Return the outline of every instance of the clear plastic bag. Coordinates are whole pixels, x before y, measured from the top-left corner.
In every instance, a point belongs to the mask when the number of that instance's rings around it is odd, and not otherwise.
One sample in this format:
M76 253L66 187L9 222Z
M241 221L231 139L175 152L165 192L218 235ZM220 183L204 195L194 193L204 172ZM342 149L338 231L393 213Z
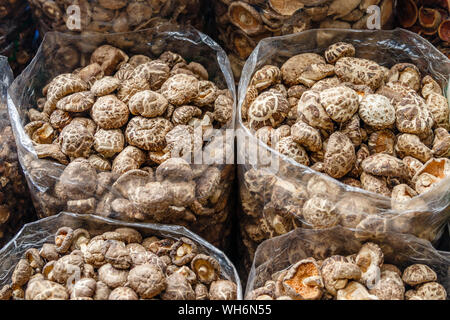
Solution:
M266 0L254 1L236 1L214 0L214 7L218 41L228 50L236 79L240 78L242 67L248 57L261 39L270 37L286 35L316 28L363 29L369 29L368 22L374 24L374 28L390 29L394 28L395 6L395 0L370 1L338 0L306 1L295 0L287 1ZM369 8L374 2L378 9ZM379 27L375 17L379 14Z
M12 72L6 57L0 55L0 156L0 248L12 238L15 234L25 223L36 219L34 210L23 173L17 155L16 145L11 127L6 103L7 97L7 89L12 81L13 77Z
M416 64L422 73L432 75L448 93L450 61L428 42L422 38L406 30L398 29L391 31L362 31L327 29L305 31L299 34L262 40L247 61L239 86L238 122L237 127L238 173L242 206L240 222L244 241L243 252L247 251L248 258L246 264L247 268L258 244L264 240L287 232L300 226L307 228L313 227L302 217L302 208L305 202L315 194L327 199L338 224L357 230L356 237L365 238L366 231L375 233L375 237L389 231L416 235L417 237L433 241L438 239L450 216L450 177L446 177L430 191L401 204L392 202L390 198L347 185L302 165L280 154L255 137L243 124L241 116L241 107L250 81L255 71L267 64L279 66L290 57L298 53L309 52L322 53L330 44L340 41L350 42L356 47L357 57L370 59L389 67L400 62L410 62Z
M63 212L55 216L50 217L31 223L25 225L20 231L0 252L0 287L9 283L16 264L23 256L26 251L31 248L41 248L44 243L53 243L56 231L63 226L67 226L73 229L80 228L84 228L92 235L98 235L122 227L132 228L140 232L143 237L148 237L152 236L168 238L177 240L183 237L189 238L198 245L199 252L209 255L216 259L220 264L222 277L237 284L237 299L242 301L242 290L239 277L233 264L224 253L184 227L159 224L144 224L120 222L101 217L86 215L80 215Z
M9 91L10 96L9 109L19 150L20 159L30 187L37 212L40 218L56 214L64 210L77 213L92 213L116 219L144 222L155 222L182 225L199 234L218 247L223 248L228 244L228 236L230 232L230 193L235 174L234 169L232 139L227 139L227 132L233 132L235 115L235 91L234 82L227 57L221 48L207 36L190 27L181 27L170 25L165 25L156 28L127 33L90 36L70 35L59 33L48 33L31 65L14 81ZM107 43L120 48L129 54L145 54L151 57L155 57L168 50L179 54L187 60L199 62L207 69L210 81L214 82L219 89L227 89L233 98L233 114L229 122L216 130L213 136L203 144L203 158L200 165L194 161L191 165L193 179L188 182L195 182L196 189L208 184L210 178L219 183L213 183L209 193L204 194L201 203L192 204L192 198L188 205L174 207L160 216L132 217L112 211L110 204L119 196L112 187L119 177L113 176L101 191L86 198L93 198L93 204L83 211L76 211L67 207L69 201L58 199L55 193L55 187L66 166L51 160L38 159L36 151L30 138L25 134L24 126L27 121L27 111L36 105L36 100L41 96L41 90L48 81L58 74L71 71L77 66L84 66L89 63L88 57L99 46ZM209 152L218 155L209 162L204 161ZM69 51L74 54L64 54Z
M33 0L29 2L39 26L40 32L56 31L86 34L94 32L107 33L127 32L141 30L169 22L181 24L192 25L201 30L205 22L204 15L198 13L208 9L205 1L201 0L139 1L109 0L83 0L61 1Z
M323 260L333 255L341 255L345 256L357 253L365 242L355 238L352 231L341 227L336 227L332 229L321 230L296 229L287 234L264 241L257 249L249 277L244 297L247 298L254 289L262 287L267 280L271 280L274 273L287 269L300 260L312 257L318 260ZM379 245L384 255L384 263L395 265L402 270L410 265L418 263L427 265L437 273L439 283L444 286L447 292L450 292L450 253L438 251L427 241L409 235L390 233L386 233L383 238L370 241Z

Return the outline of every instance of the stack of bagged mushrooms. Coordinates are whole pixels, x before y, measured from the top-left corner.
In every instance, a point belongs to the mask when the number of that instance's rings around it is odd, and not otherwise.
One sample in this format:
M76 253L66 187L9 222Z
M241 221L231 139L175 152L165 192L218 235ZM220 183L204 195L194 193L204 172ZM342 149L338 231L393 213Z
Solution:
M130 228L119 228L93 237L86 229L74 229L63 227L56 232L53 243L45 243L40 249L34 248L28 249L21 260L17 263L12 274L11 283L0 288L0 300L18 299L33 300L124 300L154 299L171 300L234 300L237 295L237 287L235 283L224 278L218 261L213 257L201 252L194 241L183 237L178 240L167 238L160 239L154 236L144 238L137 230Z
M92 53L89 65L55 77L43 89L44 97L38 100L37 108L28 109L29 123L23 128L33 142L38 158L26 159L26 166L35 182L49 187L46 192L39 192L36 199L40 216L48 216L56 214L63 210L81 214L95 214L122 220L173 223L187 225L213 243L220 246L224 233L223 227L228 215L227 205L230 186L234 175L231 165L220 168L214 165L189 165L195 151L202 151L206 141L210 140L210 147L215 148L213 130L222 128L229 124L233 115L233 100L229 90L221 90L212 82L208 80L208 72L201 64L194 62L187 63L180 55L167 51L154 60L144 55L136 55L129 57L120 49L104 44ZM65 165L64 172L54 171L45 159Z

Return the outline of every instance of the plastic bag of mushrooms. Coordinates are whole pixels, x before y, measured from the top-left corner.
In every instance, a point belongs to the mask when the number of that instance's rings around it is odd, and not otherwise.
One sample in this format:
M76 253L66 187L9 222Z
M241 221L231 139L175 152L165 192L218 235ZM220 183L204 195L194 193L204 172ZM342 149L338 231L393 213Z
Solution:
M230 193L234 172L232 139L225 139L233 132L235 90L228 60L222 49L209 38L192 28L165 25L153 29L121 34L99 35L92 37L52 33L47 34L33 62L14 82L9 91L12 98L9 108L14 124L13 128L20 150L20 156L33 197L38 216L42 218L56 214L63 210L83 214L94 214L121 220L184 225L218 247L225 248L230 230ZM72 49L73 56L61 54Z
M327 300L331 299L344 300L444 300L449 299L450 287L450 253L436 250L429 242L410 235L394 233L386 233L383 238L368 240L356 239L351 230L339 226L328 230L295 229L287 234L264 241L257 249L247 284L245 299L267 300Z
M239 87L238 144L238 170L242 211L240 220L244 249L252 257L258 243L301 226L316 229L323 229L338 225L357 230L362 237L366 231L381 235L387 231L411 234L434 242L439 238L450 214L450 143L448 102L443 93L447 91L450 61L428 42L415 34L401 29L390 31L344 31L333 29L307 31L299 34L262 40L245 65Z
M60 214L25 225L13 240L0 251L0 300L18 299L35 300L127 300L150 299L175 300L229 300L242 299L242 291L239 277L233 265L225 254L195 234L180 226L176 226L119 222L100 217L67 213Z
M70 32L83 34L90 34L94 32L105 33L114 33L136 31L157 26L168 22L186 25L191 25L202 31L205 21L205 15L197 13L210 10L205 0L150 0L138 1L116 0L78 0L64 1L42 0L29 0L36 21L37 20L40 32L44 33L51 31Z
M395 0L245 0L241 1L219 0L214 0L214 15L216 22L218 40L228 51L235 77L239 78L245 61L262 38L292 34L314 28L364 29L368 29L367 20L373 21L373 12L368 7L375 5L380 8L380 28L385 29L392 29L394 25L394 18Z
M7 58L0 55L0 156L0 248L9 241L24 224L36 219L36 215L32 204L31 197L26 184L18 158L15 141L10 122L7 107L7 89L12 81L13 77Z
M25 67L32 58L37 49L37 45L34 38L36 29L32 20L31 11L26 0L0 0L0 54L8 57L11 66L13 70L14 75L18 75Z

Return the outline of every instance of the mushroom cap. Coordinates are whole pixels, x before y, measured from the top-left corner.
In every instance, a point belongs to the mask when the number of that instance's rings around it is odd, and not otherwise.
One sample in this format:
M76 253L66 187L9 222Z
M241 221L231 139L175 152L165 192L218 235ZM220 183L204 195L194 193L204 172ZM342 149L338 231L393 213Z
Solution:
M71 293L71 299L83 297L81 298L91 298L94 296L96 289L96 281L92 278L82 278L84 279L79 279L74 285L72 288Z
M114 268L121 269L127 269L131 266L132 262L129 252L124 242L115 240L107 240L108 249L105 254L105 258L106 262L111 264Z
M384 77L384 69L379 65L375 62L370 60L352 57L342 57L336 62L335 67L335 72L339 79L343 82L350 82L354 84L361 84L369 86L372 90L376 90L382 84Z
M90 109L94 105L95 99L94 94L91 93L91 91L84 91L80 92L77 92L69 95L59 100L56 104L56 108L63 111L79 113L80 112L84 112Z
M334 132L330 137L328 141L327 146L324 157L325 168L327 174L334 178L341 178L347 174L353 167L356 161L356 157L355 148L350 139L344 134L340 132Z
M119 233L122 237L121 236L122 241L126 243L127 244L136 243L138 244L142 242L142 236L139 231L136 230L132 228L122 227L123 228L118 228L114 230L114 232Z
M431 268L426 265L422 264L413 264L405 269L402 276L402 280L407 284L411 286L415 286L423 283L435 281L437 280L437 276L435 272Z
M173 129L173 124L168 120L162 117L152 118L145 118L137 115L128 122L125 132L125 136L128 143L143 150L150 151L161 151L166 145L165 135Z
M391 271L382 271L380 279L376 283L374 287L370 288L369 293L375 295L381 300L404 300L405 287L400 276L396 273Z
M107 95L112 93L120 86L121 82L119 78L108 76L107 76L95 81L94 84L93 84L90 89L91 93L95 96L102 96Z
M390 155L381 153L371 155L362 161L361 166L364 171L370 174L378 176L395 177L402 178L406 176L406 168L403 162L399 159Z
M261 91L271 86L280 82L281 80L281 70L277 67L273 65L266 65L257 71L256 71L251 80L250 85L254 87L259 91Z
M20 287L26 284L32 275L33 274L33 270L28 261L28 260L24 259L20 259L16 266L15 266L11 279L13 287Z
M294 141L293 136L288 136L279 140L275 147L276 150L282 154L291 158L298 163L302 165L308 166L310 162L308 155L305 149L301 145Z
M164 82L161 88L161 93L168 101L168 102L177 106L188 104L196 98L198 94L198 87L199 81L194 77L190 75L184 74L177 74L172 76Z
M440 284L436 282L429 282L423 284L418 287L416 291L416 295L424 300L446 300L447 298L447 293L444 287Z
M91 153L91 149L94 144L94 137L88 130L88 129L72 121L69 125L65 126L61 132L58 138L59 145L61 146L61 152L70 157L87 157Z
M395 123L395 109L389 100L389 99L382 95L376 94L369 94L364 96L360 103L359 108L359 115L362 120L367 124L377 129L383 129L388 128Z
M210 286L209 297L210 295L210 300L235 300L237 296L237 286L234 282L227 280L216 280L218 281L213 281Z
M123 126L127 123L129 116L129 110L127 106L124 102L119 100L115 95L107 95L105 96L99 97L92 107L91 112L91 116L92 118L98 126L104 129L117 129Z
M97 174L95 169L91 165L88 160L79 157L67 165L55 186L55 192L58 197L63 200L82 200L91 197L95 192L97 185Z
M355 91L350 88L346 86L339 86L330 88L320 92L320 101L322 105L325 109L330 118L335 121L341 123L345 122L351 119L354 114L358 111L359 100L359 96Z
M395 146L395 150L399 156L410 156L415 158L424 163L431 159L433 155L433 153L420 139L417 135L411 134L400 134L397 138L397 142Z
M131 288L121 286L123 287L118 287L111 291L109 295L108 300L139 300L139 297L135 291Z
M323 281L319 267L313 258L309 258L300 261L293 265L283 279L283 285L286 293L293 298L299 300L319 300L322 294Z
M341 42L336 42L328 47L324 54L325 58L327 62L333 64L343 57L354 57L355 55L355 49L353 45L349 43Z
M167 285L164 292L160 294L163 300L195 300L195 293L192 288L188 281L184 276L179 273L175 272L168 277L166 281Z
M266 91L262 93L253 101L249 107L248 112L248 116L249 124L252 129L256 130L264 126L271 126L275 128L279 126L283 121L289 112L289 103L285 97L278 91Z
M47 280L37 280L28 284L28 285L25 291L25 300L68 300L69 296L66 288L60 284Z
M339 221L339 217L336 213L334 203L326 198L321 196L313 196L305 202L304 206L302 211L305 222L317 229L329 228L337 225Z
M128 273L130 273L126 270L120 270L115 268L109 263L102 265L98 270L98 276L99 280L103 282L112 288L116 288L119 287L124 286L127 281Z
M311 126L301 121L297 121L291 128L291 132L293 140L299 144L306 147L309 151L316 152L322 150L322 139L319 131Z
M193 174L191 167L184 159L180 158L170 158L157 167L155 174L157 181L169 180L170 181L188 181L192 180Z
M361 280L362 283L366 284L367 287L372 286L376 283L377 278L380 273L380 268L384 260L384 256L382 251L380 247L375 243L367 242L361 248L357 255L355 260L356 264L360 267L362 273Z
M166 287L166 280L164 275L159 267L152 264L146 263L133 267L135 268L131 269L128 275L128 285L139 294L141 298L149 299L161 293Z

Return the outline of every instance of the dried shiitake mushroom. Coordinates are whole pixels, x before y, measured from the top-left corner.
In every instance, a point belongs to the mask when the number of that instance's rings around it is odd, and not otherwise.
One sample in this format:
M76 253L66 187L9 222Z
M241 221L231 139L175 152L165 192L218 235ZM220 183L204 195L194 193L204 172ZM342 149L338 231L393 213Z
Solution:
M325 300L443 300L447 298L446 288L439 282L443 281L430 266L423 264L413 264L406 267L402 272L399 266L385 263L383 250L376 244L371 242L366 242L360 248L359 252L346 256L338 255L328 256L325 251L319 250L321 261L312 257L306 258L294 258L291 265L283 270L271 269L266 269L267 274L257 281L268 279L248 293L246 299L255 300L295 299L304 300L308 299Z
M218 261L207 253L192 239L183 236L178 239L150 237L144 239L139 231L130 227L121 227L95 235L82 228L74 229L65 226L58 229L53 243L44 243L41 248L29 248L15 266L9 283L0 288L0 300L34 299L39 300L138 300L143 299L184 300L237 300L237 287L235 283L225 279ZM65 248L61 251L57 252L57 248Z

